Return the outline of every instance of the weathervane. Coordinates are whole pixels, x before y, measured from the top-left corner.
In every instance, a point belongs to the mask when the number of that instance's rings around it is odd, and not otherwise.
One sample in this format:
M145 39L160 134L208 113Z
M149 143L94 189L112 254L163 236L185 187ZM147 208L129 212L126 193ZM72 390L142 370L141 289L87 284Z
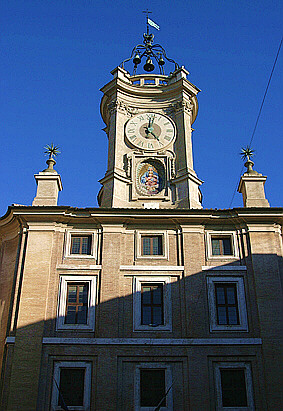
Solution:
M154 35L149 32L150 28L149 26L153 27L157 30L161 30L160 29L159 25L149 18L148 14L152 12L148 10L142 12L146 14L146 22L147 28L146 33L143 34L143 44L139 44L133 49L130 57L122 62L120 66L123 68L125 63L133 59L134 66L133 75L136 75L138 65L141 63L143 57L145 57L146 61L143 67L146 72L152 72L155 67L153 63L153 59L157 62L160 72L160 74L165 75L164 68L165 60L174 64L176 71L180 66L172 59L168 58L164 49L161 45L157 44L153 45Z
M247 173L250 173L254 171L252 167L253 167L254 164L252 160L250 160L250 157L253 157L254 155L255 150L252 149L248 146L244 147L246 148L242 147L240 154L243 160L247 160L244 164L244 165L247 169Z
M59 154L60 154L59 146L57 146L52 143L50 144L52 145L47 145L44 147L46 151L44 153L49 156L48 160L46 162L48 166L49 167L45 170L43 171L56 172L53 168L56 163L55 159L52 157L55 156L55 157Z

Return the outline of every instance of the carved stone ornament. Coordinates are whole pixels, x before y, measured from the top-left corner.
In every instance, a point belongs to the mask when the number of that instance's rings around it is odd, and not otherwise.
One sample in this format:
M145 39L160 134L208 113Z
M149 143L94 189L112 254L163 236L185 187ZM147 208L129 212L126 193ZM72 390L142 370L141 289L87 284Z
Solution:
M169 157L170 171L170 175L171 179L174 179L176 176L175 160L175 158L171 157L170 159Z
M184 111L190 114L193 108L193 104L191 102L183 101L179 101L173 104L172 103L173 110L174 108L175 113L181 112L185 112Z
M139 110L135 107L129 106L128 104L121 100L115 100L108 104L108 109L110 114L114 113L117 111L119 111L125 113L129 116L131 116L137 114L138 114Z
M130 178L131 178L132 166L132 156L125 154L124 157L124 169L127 177Z

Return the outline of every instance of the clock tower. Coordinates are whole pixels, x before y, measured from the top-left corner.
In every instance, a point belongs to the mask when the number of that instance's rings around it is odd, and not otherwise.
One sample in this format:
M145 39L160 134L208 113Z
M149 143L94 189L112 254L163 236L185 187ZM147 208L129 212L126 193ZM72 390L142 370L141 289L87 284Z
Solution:
M111 72L113 79L102 88L101 114L106 125L105 130L109 140L108 155L108 166L105 176L100 180L102 187L98 196L99 205L103 207L126 208L201 208L201 193L199 187L202 183L194 171L192 145L192 125L197 115L198 108L197 95L199 89L187 80L188 71L167 56L162 46L153 44L153 35L148 32L144 35L143 44L137 45L133 50L130 58L125 60L122 64ZM137 75L137 69L143 58L145 59L144 69L146 73ZM132 60L134 67L132 75L125 68L125 64ZM173 65L173 72L166 76L164 69L165 65ZM153 74L154 68L154 62L159 70L159 74Z

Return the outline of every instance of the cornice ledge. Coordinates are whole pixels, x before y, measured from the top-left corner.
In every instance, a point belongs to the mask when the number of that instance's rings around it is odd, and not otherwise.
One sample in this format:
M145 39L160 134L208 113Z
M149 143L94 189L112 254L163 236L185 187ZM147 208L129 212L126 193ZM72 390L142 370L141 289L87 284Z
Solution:
M248 268L244 265L240 266L238 265L232 266L228 266L222 265L224 266L202 266L202 271L246 271L247 269Z
M155 266L149 265L151 266L127 265L121 265L120 268L121 271L167 271L182 271L184 270L184 266L162 266L164 265L159 266Z

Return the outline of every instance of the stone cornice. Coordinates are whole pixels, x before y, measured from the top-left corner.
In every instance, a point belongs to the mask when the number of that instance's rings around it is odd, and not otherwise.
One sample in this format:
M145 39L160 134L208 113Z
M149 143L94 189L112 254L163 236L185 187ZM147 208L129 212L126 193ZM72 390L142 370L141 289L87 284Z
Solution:
M119 224L134 223L138 220L141 222L146 220L149 224L151 220L157 220L163 224L198 225L202 225L217 226L225 224L244 229L248 229L248 225L252 223L260 225L263 229L265 225L276 224L283 225L283 208L240 208L219 210L207 209L166 209L106 208L77 208L65 206L39 206L35 207L29 206L10 206L7 213L0 220L0 230L4 232L11 221L15 220L18 230L19 226L17 220L24 225L32 221L43 221L50 222L55 220L59 223L101 224L111 222Z
M101 101L100 111L105 124L108 125L109 119L109 105L111 110L123 109L131 115L138 109L142 110L143 104L145 104L144 108L148 110L149 106L149 101L152 106L151 109L165 109L171 108L173 111L178 110L186 110L192 114L192 124L197 116L198 108L198 104L196 96L200 90L186 79L182 78L174 82L173 81L164 86L154 86L143 87L134 85L130 82L120 78L116 77L102 88L101 90L104 94ZM138 96L139 107L135 107L136 103L132 103L134 97L135 101ZM179 97L187 95L186 99L181 101ZM118 100L118 102L113 102L113 100Z

